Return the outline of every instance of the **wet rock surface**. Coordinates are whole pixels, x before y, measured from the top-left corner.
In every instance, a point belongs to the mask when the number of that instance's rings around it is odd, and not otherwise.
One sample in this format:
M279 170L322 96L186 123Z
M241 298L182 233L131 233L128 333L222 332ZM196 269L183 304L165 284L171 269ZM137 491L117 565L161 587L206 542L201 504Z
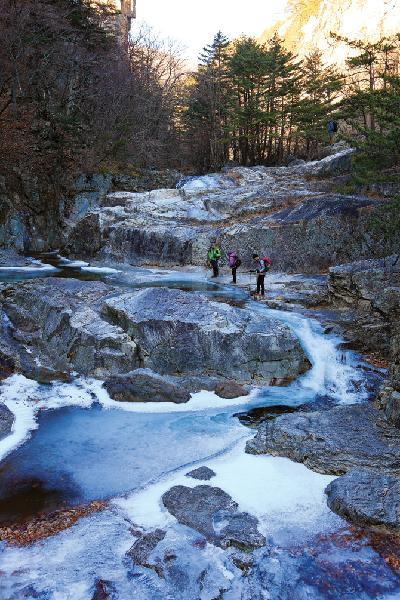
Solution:
M288 406L284 406L276 405L278 406L257 407L248 411L234 414L233 416L238 418L241 423L251 428L256 428L263 422L272 420L283 414L296 412L296 408Z
M133 193L128 185L121 191L103 194L100 203L83 213L84 225L78 220L71 223L66 248L71 256L83 258L87 236L94 241L92 247L87 246L87 256L92 257L94 248L99 257L135 264L168 265L203 264L210 242L215 238L217 225L219 238L225 251L235 248L242 258L244 265L248 267L251 261L251 249L261 249L271 255L275 270L314 273L340 262L350 261L368 255L364 242L366 222L365 209L380 202L364 196L346 196L330 192L329 178L349 168L352 149L341 149L338 153L319 161L282 167L227 167L224 172L183 179L177 189L159 189L144 193Z
M0 403L0 439L2 439L10 434L12 430L13 423L15 418L13 413L4 405Z
M249 550L261 547L265 544L265 538L259 532L257 528L258 522L256 518L246 513L239 512L237 505L227 493L220 489L206 485L202 485L194 488L190 488L183 486L176 486L172 488L162 496L162 502L169 512L182 524L194 529L203 535L210 543L225 548L232 546Z
M297 413L281 416L273 421L262 423L255 438L247 443L246 452L254 454L268 454L287 457L297 462L302 462L309 468L320 473L329 474L343 474L354 468L365 468L380 472L400 474L400 431L388 423L381 412L369 405L362 404L358 405L340 406L326 411L306 413Z
M216 474L213 470L205 466L202 466L191 471L186 474L187 477L190 477L195 479L207 481L213 478Z
M137 565L153 568L153 565L149 563L149 557L160 541L161 542L166 536L166 531L160 529L156 529L153 531L145 534L136 541L132 547L127 553L127 556Z
M3 292L1 299L3 309L10 321L12 339L20 344L21 370L29 375L31 366L29 356L35 361L37 371L41 365L56 373L54 378L67 378L72 370L82 374L102 377L115 373L131 371L137 365L137 351L135 343L120 327L113 325L102 319L99 313L100 306L105 297L113 293L114 289L100 282L86 282L70 279L51 278L7 287ZM35 366L30 374L35 378ZM28 360L28 366L24 366L24 358Z
M360 526L383 526L389 529L399 531L400 527L400 478L367 470L354 470L330 483L326 490L328 505L332 511L354 523Z
M104 384L104 386L111 398L120 402L172 402L178 404L188 402L191 396L189 392L174 384L169 382L157 374L147 370L139 370L125 375L116 376L107 380Z
M210 375L245 381L260 379L267 381L290 379L305 371L309 364L297 339L286 326L271 318L256 315L248 311L209 301L206 297L164 288L142 290L104 301L102 313L108 321L120 325L136 342L140 348L140 359L145 367L154 369L163 374L173 374Z

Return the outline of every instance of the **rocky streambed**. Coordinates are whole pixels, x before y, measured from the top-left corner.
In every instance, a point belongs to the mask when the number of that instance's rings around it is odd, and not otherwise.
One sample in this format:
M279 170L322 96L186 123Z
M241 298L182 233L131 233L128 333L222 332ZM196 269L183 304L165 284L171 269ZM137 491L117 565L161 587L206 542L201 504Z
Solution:
M357 520L343 508L345 493L334 476L346 472L343 445L331 452L344 456L342 463L330 458L324 444L333 445L346 432L353 439L346 449L350 455L358 445L356 440L368 422L374 428L375 411L368 406L370 370L353 352L340 349L341 339L292 304L303 286L307 300L313 280L271 275L270 282L282 308L286 297L290 311L275 310L249 300L245 292L222 283L210 285L200 270L185 273L158 271L156 288L152 271L121 267L120 273L98 272L95 281L81 280L78 266L74 272L24 282L4 281L2 295L3 316L7 324L2 341L3 358L15 358L0 388L5 409L16 415L11 435L0 440L1 463L0 534L4 540L0 558L2 596L6 598L167 598L286 598L391 598L400 588L400 580L395 567L396 539L371 530L370 505L363 510L370 517ZM260 440L268 427L281 428L290 417L292 430L297 422L320 423L319 432L310 432L314 447L301 438L299 445L309 458L260 445L258 455L244 452ZM382 436L393 445L382 454L382 439L364 445L363 456L375 455L374 442L382 456L375 472L390 462L392 471L382 485L397 477L395 438L389 427ZM256 436L233 415L261 409L290 413L262 423ZM359 429L347 431L346 410L352 411ZM337 411L336 437L333 441L329 429L331 411ZM354 488L360 498L367 481L360 476ZM331 460L333 468L315 466L314 455L324 464ZM314 414L325 415L327 441L321 440L324 420ZM351 528L336 512L361 526ZM17 540L30 540L27 546L14 545Z
M377 200L333 193L334 178L348 168L351 151L344 149L322 161L283 168L227 169L225 173L183 180L176 189L147 192L110 190L84 198L89 179L66 226L65 259L55 253L33 260L0 251L0 296L2 328L0 338L0 597L57 600L141 599L206 600L343 600L395 599L400 595L399 478L398 273L395 260L364 261L332 267L327 276L320 270L367 255L366 224ZM211 281L202 266L208 243L217 237L226 251L235 245L244 259L237 287L232 287L227 276ZM267 276L267 302L255 302L249 297L247 257L252 249L269 249L276 270ZM288 275L297 270L315 275Z

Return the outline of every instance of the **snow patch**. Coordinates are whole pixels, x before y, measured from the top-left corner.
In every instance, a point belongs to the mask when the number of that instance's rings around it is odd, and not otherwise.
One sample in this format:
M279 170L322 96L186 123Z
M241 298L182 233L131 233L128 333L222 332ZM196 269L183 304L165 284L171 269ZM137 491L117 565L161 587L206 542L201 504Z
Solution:
M141 526L147 528L159 527L164 528L174 523L175 519L165 508L162 503L162 495L174 486L181 485L188 487L193 487L204 484L220 488L229 494L238 505L240 510L250 513L259 519L259 530L266 536L278 537L286 534L301 539L305 536L337 527L342 521L327 508L324 492L325 488L335 477L314 473L303 465L295 463L285 458L266 456L257 456L245 454L245 444L252 432L230 450L217 458L201 461L198 465L207 466L217 474L210 481L202 482L186 476L192 467L188 466L182 467L179 471L124 498L115 499L113 504L123 510L129 519Z

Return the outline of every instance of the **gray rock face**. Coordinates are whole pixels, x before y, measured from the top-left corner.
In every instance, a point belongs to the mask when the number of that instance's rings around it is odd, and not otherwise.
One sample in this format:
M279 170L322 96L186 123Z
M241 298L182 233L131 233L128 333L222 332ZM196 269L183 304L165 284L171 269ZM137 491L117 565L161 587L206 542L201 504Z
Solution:
M19 255L15 250L8 248L0 248L0 267L19 266L24 266L28 265L32 263L32 261L23 256Z
M99 311L102 300L113 292L112 288L100 282L86 282L69 279L52 278L39 281L34 281L7 288L2 295L3 308L12 325L12 336L19 342L22 349L27 348L31 357L36 357L41 364L61 377L63 373L67 376L70 371L75 371L81 374L105 377L122 372L129 372L138 365L137 350L135 343L120 327L110 324L100 317ZM25 369L22 363L22 371L36 377L29 363Z
M8 320L11 346L6 344L3 352L5 359L13 356L14 350L18 360L9 367L41 381L56 379L68 379L71 372L107 379L118 375L127 374L139 368L147 368L158 374L171 376L163 380L151 373L137 372L135 376L123 382L117 379L110 380L107 385L112 395L124 401L148 400L186 402L193 387L203 389L204 376L211 376L211 390L223 379L250 381L257 380L279 383L293 379L308 368L309 364L297 339L286 326L273 319L254 315L248 311L211 301L200 295L160 288L140 290L118 296L115 289L103 283L53 278L6 287L0 295L4 312ZM182 386L177 378L182 376Z
M204 264L209 242L215 238L215 224L218 223L218 236L225 251L237 249L246 267L251 263L251 250L268 253L276 270L313 273L340 262L355 260L361 256L368 256L372 245L377 256L391 251L388 242L375 238L366 248L365 235L368 216L365 209L380 202L364 196L346 196L329 193L329 183L311 178L335 176L350 166L352 150L341 148L339 152L322 160L285 167L227 167L224 172L182 180L180 189L160 189L145 193L132 193L128 181L123 191L104 193L99 204L83 217L85 223L70 223L69 238L66 247L71 256L92 258L94 247L99 257L140 265L165 265ZM87 245L87 238L93 240L92 245Z
M232 546L250 550L261 547L265 544L265 538L257 531L258 520L247 513L239 513L237 505L223 490L205 485L193 488L182 486L175 486L163 495L162 500L165 507L180 523L192 528L201 533L207 540L215 545L225 548Z
M140 370L124 375L116 376L107 380L104 385L111 398L120 402L172 402L178 404L188 402L191 396L189 392L165 380L163 377L151 372L144 372L144 370Z
M0 440L7 436L11 433L14 420L14 416L12 412L4 405L0 403Z
M108 321L120 326L140 346L140 358L143 366L164 374L216 375L232 379L248 381L258 379L288 381L307 369L308 362L298 341L287 327L272 319L219 303L209 301L206 297L170 289L156 288L141 290L104 301L102 313Z
M391 363L388 381L381 393L377 405L384 410L389 421L400 428L400 330L399 326L400 312L400 262L396 256L390 256L383 259L360 261L331 268L329 273L328 288L330 300L335 306L348 308L355 312L356 317L347 328L347 335L366 351L376 351L385 358L389 358Z
M206 466L202 466L187 473L186 476L189 477L200 480L207 481L211 479L216 475L214 471Z
M255 438L247 443L246 452L254 454L268 453L277 456L285 456L297 462L301 462L311 469L320 473L341 475L352 469L370 469L376 472L384 471L385 473L400 474L400 431L388 424L379 411L368 405L358 405L340 406L326 411L306 413L294 413L281 416L272 421L262 423Z
M138 539L127 553L127 557L128 555L136 565L138 565L151 568L152 565L149 564L149 556L156 547L166 536L166 531L159 529L153 531L144 535Z
M342 216L353 217L357 217L360 209L371 205L371 199L348 196L329 196L315 197L306 201L296 206L289 207L272 215L270 220L287 224L294 223L298 223L302 221L313 221L317 219L324 219L338 215Z
M400 479L392 476L374 472L370 470L352 471L330 483L326 489L328 505L332 511L358 525L363 526L383 526L395 530L400 530Z

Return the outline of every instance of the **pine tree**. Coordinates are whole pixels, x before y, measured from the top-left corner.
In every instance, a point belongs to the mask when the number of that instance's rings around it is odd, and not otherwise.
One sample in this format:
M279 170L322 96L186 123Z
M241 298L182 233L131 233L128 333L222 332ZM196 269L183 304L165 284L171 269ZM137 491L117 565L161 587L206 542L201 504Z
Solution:
M304 138L306 154L308 158L318 156L319 145L327 141L327 132L326 125L329 120L334 117L338 107L341 92L343 88L343 77L331 66L324 66L321 52L315 51L305 57L302 66L301 97L298 103L296 120L298 128L298 137Z
M301 77L301 64L292 53L286 50L281 39L276 34L269 42L267 55L268 63L267 102L266 108L269 127L267 145L267 154L266 158L269 163L281 162L285 154L291 151L292 136L295 125L294 113L298 102Z
M219 31L215 36L212 43L204 48L199 58L200 63L198 71L194 76L186 118L192 145L197 148L196 157L196 162L199 168L204 171L220 168L228 158L229 150L228 125L230 85L227 65L230 41Z
M353 134L352 142L358 149L354 160L356 180L361 183L375 180L382 171L400 162L400 82L399 71L400 49L400 35L389 38L383 38L374 44L335 36L336 40L347 44L356 53L347 61L350 72L348 79L348 93L342 105L343 116L352 128Z
M265 111L265 101L266 81L268 70L267 54L264 46L257 43L254 39L242 37L235 43L233 52L229 62L230 75L235 93L235 100L232 113L231 130L235 156L243 165L254 164L263 160L265 147L264 141L267 118Z

